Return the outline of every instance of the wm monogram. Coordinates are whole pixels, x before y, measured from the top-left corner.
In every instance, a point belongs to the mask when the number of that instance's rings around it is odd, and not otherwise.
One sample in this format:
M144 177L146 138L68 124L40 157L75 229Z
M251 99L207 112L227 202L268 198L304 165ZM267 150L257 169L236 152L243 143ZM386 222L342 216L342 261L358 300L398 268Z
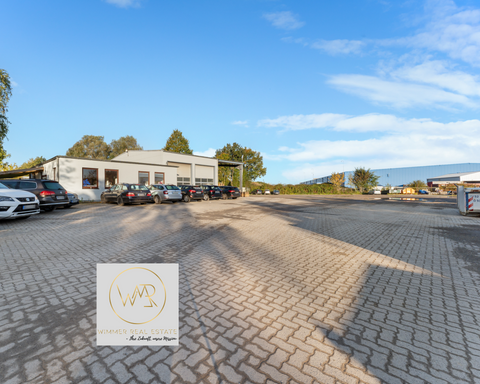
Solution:
M134 292L133 293L131 298L129 293L128 293L124 301L119 287L117 284L117 289L120 296L120 298L124 307L127 303L127 301L129 301L131 306L133 307L138 296L142 298L144 293L150 304L151 305L144 305L144 307L154 307L152 306L159 307L157 305L151 297L155 294L156 290L154 286L151 284L140 284L135 286ZM150 295L146 287L151 287L153 291ZM139 285L144 288L140 292Z

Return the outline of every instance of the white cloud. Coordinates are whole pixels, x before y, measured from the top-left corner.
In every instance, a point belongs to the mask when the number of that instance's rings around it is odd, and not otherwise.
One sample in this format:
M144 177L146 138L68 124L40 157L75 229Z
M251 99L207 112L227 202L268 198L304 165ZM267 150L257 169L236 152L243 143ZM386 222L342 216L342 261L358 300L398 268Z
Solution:
M347 117L347 115L328 113L322 114L301 115L283 116L276 119L265 119L258 121L257 125L265 127L282 127L288 130L301 130L313 128L318 128L331 127L333 126Z
M357 54L361 53L362 48L367 44L363 41L353 40L320 40L309 45L315 49L319 49L324 51L331 55L344 54Z
M121 8L136 7L140 6L140 4L141 0L105 0L107 3L115 5Z
M308 172L307 177L302 173L310 168L315 172L315 178L329 175L333 172L349 171L357 167L363 167L375 169L396 168L403 166L433 165L440 164L471 162L480 159L478 152L480 144L480 121L476 120L474 130L465 130L461 132L452 131L448 133L438 134L411 133L390 135L377 139L329 141L331 140L310 141L303 143L299 143L294 152L289 148L290 153L283 155L279 155L278 160L287 160L298 163L298 166L286 169L283 174L286 178L296 182L311 179L311 172Z
M293 14L292 12L286 11L279 12L264 14L263 17L267 20L271 22L273 26L281 29L292 30L297 29L302 27L306 24L298 20L298 16Z
M388 104L398 108L413 107L423 107L450 108L455 105L473 108L479 104L472 101L466 96L444 90L434 86L386 80L373 76L350 74L340 74L331 77L328 82L344 92L354 94L378 104Z
M417 133L444 133L449 134L453 131L476 131L480 129L480 120L470 120L446 123L437 122L427 118L417 119L418 118L408 119L400 118L394 115L386 114L377 114L373 113L357 116L352 116L337 114L326 113L322 114L283 116L274 119L265 119L258 122L258 126L280 128L296 131L296 130L329 128L334 131L343 132L355 132L359 133L374 132L398 133L400 134L412 132ZM290 151L290 147L282 147L278 150L285 151Z
M423 83L450 90L463 95L472 96L480 96L480 86L479 77L462 71L451 70L445 61L435 60L431 61L426 61L418 65L412 66L405 66L392 71L390 74L393 78L405 80L413 82Z
M216 149L210 148L203 152L200 152L194 151L193 154L199 156L211 157L215 156Z
M406 119L387 114L370 114L355 116L328 114L306 115L285 116L274 119L261 121L261 125L273 127L288 127L292 130L305 129L328 129L341 132L378 132L377 137L352 140L311 140L293 145L280 147L277 154L265 154L265 158L272 161L286 161L299 164L288 168L282 174L288 179L297 182L312 179L312 172L317 177L327 176L333 172L346 171L362 166L369 168L386 168L390 167L428 165L480 161L480 119L444 123L426 119ZM330 118L329 124L324 123ZM337 118L331 120L332 115Z
M247 120L243 121L238 120L240 121L235 121L230 124L235 125L239 125L243 126L248 127L248 122Z
M11 86L14 87L18 87L18 83L14 82L16 81L10 80Z

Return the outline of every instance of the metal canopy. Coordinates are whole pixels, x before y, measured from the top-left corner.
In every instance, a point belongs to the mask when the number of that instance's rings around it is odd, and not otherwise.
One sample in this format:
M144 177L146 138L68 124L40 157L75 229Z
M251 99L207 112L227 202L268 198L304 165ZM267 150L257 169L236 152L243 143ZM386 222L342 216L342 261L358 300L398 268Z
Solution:
M218 165L221 166L237 168L240 170L240 191L243 192L243 163L229 160L224 160L218 159Z
M0 172L0 179L11 178L26 176L31 174L35 174L38 172L43 172L44 168L43 166L37 166L39 167L35 167L26 169L19 169L8 171L6 171Z

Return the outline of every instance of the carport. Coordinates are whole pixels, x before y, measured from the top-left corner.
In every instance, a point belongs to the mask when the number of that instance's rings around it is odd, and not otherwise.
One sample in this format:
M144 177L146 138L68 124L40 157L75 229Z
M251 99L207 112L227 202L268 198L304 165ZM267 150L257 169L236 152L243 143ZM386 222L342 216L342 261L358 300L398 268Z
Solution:
M242 194L243 192L243 163L229 160L224 160L218 159L218 165L227 167L236 168L240 170L240 190Z
M19 169L8 171L6 171L0 172L0 179L15 178L17 178L27 176L31 179L41 179L42 177L43 172L44 168L43 166L36 166L38 167L34 167L26 169Z

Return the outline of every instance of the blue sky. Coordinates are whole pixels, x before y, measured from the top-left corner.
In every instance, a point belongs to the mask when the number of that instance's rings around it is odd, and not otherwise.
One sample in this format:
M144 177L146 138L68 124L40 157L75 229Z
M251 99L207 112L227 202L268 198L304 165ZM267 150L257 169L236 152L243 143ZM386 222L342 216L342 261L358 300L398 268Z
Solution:
M474 162L480 162L480 7L478 2L469 0L388 1L384 0L324 1L226 0L192 1L130 0L12 1L0 0L2 15L0 47L0 67L8 71L14 83L8 116L11 124L5 148L11 155L9 161L20 164L32 157L62 155L84 135L103 135L107 142L125 135L133 135L145 149L161 149L173 129L180 129L189 140L191 148L198 154L213 155L214 150L235 142L261 152L267 169L266 182L294 183L356 167L379 168Z

